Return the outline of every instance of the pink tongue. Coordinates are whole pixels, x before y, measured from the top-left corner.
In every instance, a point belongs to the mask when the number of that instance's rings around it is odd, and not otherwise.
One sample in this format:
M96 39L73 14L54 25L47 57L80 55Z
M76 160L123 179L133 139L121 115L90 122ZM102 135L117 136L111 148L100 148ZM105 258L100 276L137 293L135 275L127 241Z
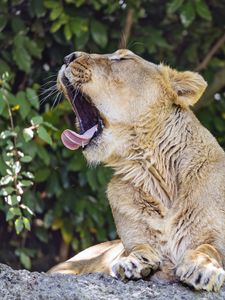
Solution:
M84 133L85 134L80 135L78 134L74 131L68 129L64 130L61 136L61 139L65 147L66 147L71 150L75 150L82 146L83 147L88 144L90 140L93 136L97 130L98 125L95 125Z

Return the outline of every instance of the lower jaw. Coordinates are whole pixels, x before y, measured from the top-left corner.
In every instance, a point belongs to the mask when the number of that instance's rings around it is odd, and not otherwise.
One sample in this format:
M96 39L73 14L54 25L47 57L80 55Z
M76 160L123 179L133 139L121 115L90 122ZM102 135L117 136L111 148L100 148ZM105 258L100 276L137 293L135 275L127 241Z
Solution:
M99 135L95 136L94 136L89 143L82 148L83 153L84 152L88 150L92 147L97 146L97 142L99 137L101 136Z

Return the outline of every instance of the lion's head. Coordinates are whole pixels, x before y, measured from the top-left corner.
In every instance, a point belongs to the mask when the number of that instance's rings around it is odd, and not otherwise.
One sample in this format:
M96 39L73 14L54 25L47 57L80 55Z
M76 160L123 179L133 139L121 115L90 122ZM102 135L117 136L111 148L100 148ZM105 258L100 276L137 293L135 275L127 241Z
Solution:
M120 132L125 131L132 127L139 121L140 117L147 114L150 108L165 106L179 105L185 109L190 105L195 104L206 88L206 82L199 74L187 71L185 72L179 72L161 64L157 65L149 62L136 55L130 51L121 49L111 54L100 55L96 54L89 54L82 52L75 52L65 57L64 64L58 74L58 87L70 101L77 118L78 128L79 134L71 130L65 130L62 135L62 140L65 146L73 150L83 146L83 151L86 157L89 162L95 162L106 161L110 156L118 154L125 149L124 141Z

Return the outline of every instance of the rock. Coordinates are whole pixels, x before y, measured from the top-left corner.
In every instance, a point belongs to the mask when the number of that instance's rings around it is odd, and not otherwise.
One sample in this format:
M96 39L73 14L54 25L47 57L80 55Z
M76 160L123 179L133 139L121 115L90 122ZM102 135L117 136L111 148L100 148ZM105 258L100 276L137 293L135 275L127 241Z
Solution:
M59 300L114 300L125 299L130 300L135 299L142 300L153 299L166 300L191 299L189 300L198 299L206 300L215 299L225 299L225 287L218 293L196 292L187 287L177 283L171 284L160 284L149 281L140 280L135 282L131 281L124 283L109 276L104 274L89 274L77 276L75 275L65 275L59 274L49 275L45 273L31 272L24 270L14 270L4 264L0 264L0 300L24 300L35 300L37 299L46 300L50 299Z

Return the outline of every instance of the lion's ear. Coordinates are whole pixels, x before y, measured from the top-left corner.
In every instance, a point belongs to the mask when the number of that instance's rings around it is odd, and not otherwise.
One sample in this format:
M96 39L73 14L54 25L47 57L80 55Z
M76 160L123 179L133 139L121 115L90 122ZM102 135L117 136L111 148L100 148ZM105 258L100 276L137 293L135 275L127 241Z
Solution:
M184 106L193 106L199 99L205 90L207 86L206 82L200 74L194 72L188 71L180 72L175 70L168 67L162 66L167 69L167 78L170 82L171 85L173 89L177 95L176 103L181 105Z

